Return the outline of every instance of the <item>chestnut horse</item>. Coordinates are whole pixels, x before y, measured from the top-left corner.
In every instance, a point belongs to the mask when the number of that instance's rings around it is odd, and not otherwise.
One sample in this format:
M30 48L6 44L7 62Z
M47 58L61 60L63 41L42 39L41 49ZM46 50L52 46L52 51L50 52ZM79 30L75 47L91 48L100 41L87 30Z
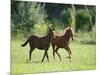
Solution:
M27 45L28 42L30 47L29 56L29 60L31 60L31 56L33 49L34 51L36 47L38 49L41 50L45 50L44 57L43 55L42 62L43 62L46 55L48 61L49 63L48 50L50 46L50 42L52 37L54 37L53 31L56 29L52 28L49 28L48 34L46 36L40 37L34 35L30 36L24 44L22 44L22 48L23 47Z
M72 53L69 47L69 42L71 37L73 41L74 39L74 33L72 28L70 27L66 28L65 27L65 31L63 35L62 36L54 35L54 38L52 38L51 43L53 50L53 56L55 61L55 52L59 57L61 61L61 57L59 53L58 54L58 50L59 48L63 48L68 52L69 56L68 59L69 57L71 61L71 55Z

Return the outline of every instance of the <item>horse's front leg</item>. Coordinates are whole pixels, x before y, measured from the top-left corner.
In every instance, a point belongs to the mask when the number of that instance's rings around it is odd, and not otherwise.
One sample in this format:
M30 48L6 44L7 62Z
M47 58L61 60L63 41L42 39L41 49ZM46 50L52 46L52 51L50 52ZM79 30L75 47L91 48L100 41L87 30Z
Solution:
M29 59L26 59L26 61L31 61L31 59L32 51L35 49L30 49L29 54Z
M58 56L59 56L61 62L61 57L59 53L58 52L58 48L59 50L58 46L55 51Z
M45 49L44 57L43 55L42 62L43 62L46 55L47 55L47 51Z
M68 52L69 56L66 58L70 58L71 61L71 55L72 53L68 45L66 48L65 46L65 50Z
M55 45L52 44L53 53L53 57L55 61Z
M46 54L48 62L49 62L49 60L48 51Z

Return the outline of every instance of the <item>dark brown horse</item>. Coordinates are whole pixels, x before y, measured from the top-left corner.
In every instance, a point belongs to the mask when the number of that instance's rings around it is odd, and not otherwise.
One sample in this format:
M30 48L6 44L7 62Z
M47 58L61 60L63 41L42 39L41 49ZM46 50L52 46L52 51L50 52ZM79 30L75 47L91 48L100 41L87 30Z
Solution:
M46 36L40 37L34 35L30 36L24 44L22 44L22 47L26 46L27 43L29 43L30 47L29 56L29 60L31 60L31 56L33 49L34 51L36 47L38 49L41 50L45 50L44 57L43 55L42 62L43 62L46 55L48 61L49 63L48 50L50 46L50 42L52 37L54 37L53 30L56 30L53 28L49 28L48 34Z
M59 55L58 50L59 48L63 48L68 52L69 56L70 57L67 57L71 59L71 55L72 53L69 47L69 42L71 37L73 41L74 40L73 36L74 38L74 33L72 28L70 27L66 28L65 27L65 31L64 34L60 36L56 35L55 34L53 39L52 37L51 43L53 50L53 56L55 60L55 52L59 57L61 61L61 56Z

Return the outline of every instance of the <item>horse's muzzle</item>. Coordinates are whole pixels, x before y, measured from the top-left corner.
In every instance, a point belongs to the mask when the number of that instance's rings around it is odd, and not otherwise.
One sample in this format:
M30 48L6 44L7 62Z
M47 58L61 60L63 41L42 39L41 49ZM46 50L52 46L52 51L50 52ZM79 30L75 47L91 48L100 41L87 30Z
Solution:
M74 40L74 38L71 39Z

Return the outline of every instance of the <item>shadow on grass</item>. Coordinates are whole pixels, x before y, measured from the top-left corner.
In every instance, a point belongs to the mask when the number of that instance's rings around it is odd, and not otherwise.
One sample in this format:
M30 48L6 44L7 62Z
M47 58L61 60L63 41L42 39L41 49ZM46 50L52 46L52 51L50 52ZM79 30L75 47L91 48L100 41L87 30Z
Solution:
M24 64L28 64L31 63L29 64L38 63L49 63L46 61L42 62L40 61L36 61L30 60L32 61L26 60L22 61L18 61L14 62L18 64L19 63Z
M87 44L92 45L96 45L96 41L92 40L90 40L86 41L88 40L79 41L82 43L80 44Z

